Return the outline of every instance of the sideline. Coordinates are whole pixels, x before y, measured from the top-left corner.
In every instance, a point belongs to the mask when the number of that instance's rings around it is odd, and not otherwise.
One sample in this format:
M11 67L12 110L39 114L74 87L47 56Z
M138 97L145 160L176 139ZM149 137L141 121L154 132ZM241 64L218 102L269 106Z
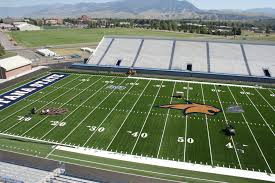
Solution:
M18 135L6 134L0 133L0 135L6 136L33 141L40 142L53 145L53 149L58 150L65 151L75 153L89 155L106 158L125 161L144 164L160 166L169 168L173 168L192 171L216 174L228 176L260 180L266 181L275 182L275 174L270 174L259 172L243 170L234 169L230 168L217 167L213 167L209 165L204 165L188 163L153 158L130 155L107 151L91 149L69 145L67 144L62 144L57 142L41 140L33 138L17 136ZM111 166L119 168L119 166L105 164L108 166ZM138 170L134 169L134 170L139 171L143 171L148 173L149 171L142 170ZM161 174L163 173L156 172L150 172L152 173ZM121 167L120 168L129 169L131 168ZM176 175L171 175L169 176L174 176L181 177ZM57 156L52 154L49 156ZM94 163L101 164L96 162L89 162ZM189 178L187 177L181 176L184 178ZM218 181L211 181L214 182L220 182ZM63 157L69 159L69 157ZM86 161L84 160L78 160L81 161ZM170 174L163 174L164 175L168 175ZM195 179L197 178L192 178Z
M220 167L213 167L208 165L204 165L196 164L166 160L153 158L137 156L133 155L117 153L118 152L112 152L100 150L90 149L82 147L74 147L76 148L70 147L58 146L57 145L56 150L58 150L76 153L95 156L100 157L108 158L112 159L125 161L144 164L160 166L169 168L173 168L192 171L208 173L223 175L237 177L252 179L267 181L275 182L275 174L271 174L269 175L266 173L251 171L236 169Z
M119 166L108 164L101 163L90 161L83 160L69 157L56 155L52 154L51 156L56 157L77 161L91 163L112 167L124 169L129 170L139 171L147 173L151 173L161 175L171 176L173 177L189 179L196 180L204 181L208 182L223 183L229 183L227 182L214 180L208 179L199 178L186 176L177 175L173 174L169 174L158 172L157 172L142 170L131 168ZM67 161L62 161L63 162L68 164L80 166L104 171L116 173L128 175L139 177L148 178L159 180L164 180L172 182L178 182L183 183L185 182L175 180L165 179L157 177L141 175L139 174L130 173L118 171L106 169L104 168L100 168L92 166L85 165L74 163ZM45 158L40 156L27 154L26 153L18 152L11 150L2 149L0 146L0 151L10 152L13 153L31 157L35 158L39 158L49 160L56 161L60 161L52 158Z
M199 84L216 85L227 86L240 87L251 88L264 89L266 89L261 86L257 86L243 85L233 84L219 83L215 83L200 81L181 80L165 79L153 78L147 77L149 78L145 77L140 77L136 76L136 77L129 76L128 78L135 79L139 78L144 80L148 80L163 81L173 82L184 83L190 83ZM273 90L275 89L270 89Z

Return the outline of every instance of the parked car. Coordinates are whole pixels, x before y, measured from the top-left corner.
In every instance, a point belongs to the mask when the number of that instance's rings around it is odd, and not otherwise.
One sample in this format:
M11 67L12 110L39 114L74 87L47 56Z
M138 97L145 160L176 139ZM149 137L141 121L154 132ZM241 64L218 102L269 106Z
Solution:
M71 54L71 58L81 58L81 56L77 54L73 54L72 56Z
M57 60L62 60L66 58L62 56L61 56L56 56L52 59Z

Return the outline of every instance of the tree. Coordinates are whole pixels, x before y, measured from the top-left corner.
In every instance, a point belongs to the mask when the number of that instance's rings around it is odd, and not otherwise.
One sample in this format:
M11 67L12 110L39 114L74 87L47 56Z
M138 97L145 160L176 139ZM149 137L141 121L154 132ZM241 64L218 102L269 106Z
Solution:
M266 31L266 34L270 34L271 32L269 27L267 25L266 29L265 33Z
M160 29L163 30L167 30L168 28L168 26L166 22L164 21L162 21L160 25Z
M4 55L5 55L5 51L3 46L0 44L0 57Z
M0 19L0 23L3 23L3 19Z
M241 35L242 33L242 32L241 28L237 28L236 31L236 35Z

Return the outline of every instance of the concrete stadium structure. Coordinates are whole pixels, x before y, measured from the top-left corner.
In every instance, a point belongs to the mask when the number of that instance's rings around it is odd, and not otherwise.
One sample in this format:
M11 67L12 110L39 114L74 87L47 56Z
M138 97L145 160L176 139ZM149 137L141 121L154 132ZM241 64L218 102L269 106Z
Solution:
M173 39L142 37L122 37L116 36L114 37L104 37L101 41L94 53L89 59L86 65L74 64L73 67L83 68L83 67L102 70L106 69L121 70L128 68L132 68L143 73L182 75L189 76L209 77L213 78L219 75L219 78L240 79L261 79L271 81L275 81L275 45L269 45L250 43L217 42L209 41L198 41Z

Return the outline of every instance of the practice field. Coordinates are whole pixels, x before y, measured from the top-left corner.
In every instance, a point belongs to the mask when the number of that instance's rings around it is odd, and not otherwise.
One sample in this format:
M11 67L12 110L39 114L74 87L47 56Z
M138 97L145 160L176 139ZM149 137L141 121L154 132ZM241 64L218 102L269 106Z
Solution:
M64 144L148 157L222 167L226 167L270 173L275 172L275 132L275 90L271 89L229 85L162 80L158 79L132 78L100 75L70 74L59 81L0 111L0 134L5 134ZM60 115L41 115L40 110L49 108L66 109L65 113ZM159 107L170 103L177 104L187 104L185 105L175 105L186 108L187 115L181 110ZM223 131L228 125L232 125L236 130L236 135L232 137L227 137ZM173 97L177 92L183 92L183 98ZM31 110L35 107L39 113L31 114ZM204 113L218 113L208 116ZM244 110L241 114L239 110Z
M102 29L69 29L47 30L26 32L10 32L9 35L16 40L16 42L28 47L34 47L50 45L74 44L79 43L98 43L104 36L111 35L115 35L150 36L164 37L183 38L218 38L217 36L192 33L174 32L161 31L157 30L151 30L134 28L128 29L130 28L112 28L108 29L104 28Z

